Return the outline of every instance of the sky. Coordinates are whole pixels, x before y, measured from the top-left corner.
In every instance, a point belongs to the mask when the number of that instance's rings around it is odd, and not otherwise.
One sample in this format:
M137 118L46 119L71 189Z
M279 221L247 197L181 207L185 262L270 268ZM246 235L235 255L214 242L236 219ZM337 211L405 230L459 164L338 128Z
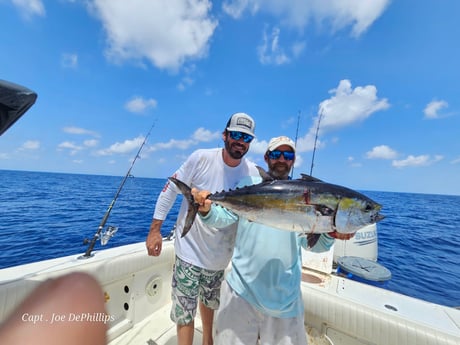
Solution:
M297 156L293 177L306 173L328 182L359 190L460 195L460 96L460 45L458 40L460 4L459 0L229 0L219 1L197 0L0 0L0 79L26 86L39 94L35 105L0 138L0 169L125 176L151 128L145 144L131 171L133 176L163 178L170 176L195 149L223 146L222 132L229 117L235 112L245 112L256 120L256 136L246 157L264 167L263 155L271 137L289 135L297 144Z

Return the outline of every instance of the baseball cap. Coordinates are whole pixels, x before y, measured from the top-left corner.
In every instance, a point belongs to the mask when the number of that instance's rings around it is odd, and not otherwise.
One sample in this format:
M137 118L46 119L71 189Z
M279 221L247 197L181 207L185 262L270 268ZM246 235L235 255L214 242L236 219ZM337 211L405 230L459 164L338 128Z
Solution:
M233 114L227 123L226 130L229 131L236 131L248 134L254 136L255 136L255 123L254 121L248 114L239 112L240 113L237 113Z
M272 138L269 143L268 146L267 150L270 151L272 151L281 146L284 145L290 146L293 150L295 153L295 144L289 137L285 136L280 136L278 137Z

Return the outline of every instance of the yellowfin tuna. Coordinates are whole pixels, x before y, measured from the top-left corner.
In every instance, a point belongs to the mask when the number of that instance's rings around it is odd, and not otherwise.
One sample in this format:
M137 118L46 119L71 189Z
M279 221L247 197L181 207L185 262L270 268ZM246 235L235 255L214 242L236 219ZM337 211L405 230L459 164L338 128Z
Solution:
M302 175L301 179L285 180L273 180L262 168L258 168L264 181L261 183L233 190L210 194L208 198L215 203L249 220L279 229L307 234L316 234L336 231L342 233L353 233L365 226L381 220L385 217L379 213L382 206L360 193L342 186L327 183L307 175ZM172 177L168 178L177 186L188 202L188 211L181 237L186 235L192 225L199 207L194 201L191 192L191 188L178 179Z

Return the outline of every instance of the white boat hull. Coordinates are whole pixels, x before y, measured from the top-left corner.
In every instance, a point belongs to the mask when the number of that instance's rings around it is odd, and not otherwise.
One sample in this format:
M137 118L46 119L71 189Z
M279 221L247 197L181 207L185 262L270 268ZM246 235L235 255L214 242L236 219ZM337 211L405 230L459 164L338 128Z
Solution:
M40 283L49 278L58 276L74 271L84 271L91 274L98 279L105 293L107 314L111 319L107 336L110 345L176 344L176 330L169 318L170 307L171 277L174 259L174 242L164 242L161 257L148 257L144 242L96 252L92 258L78 260L78 256L71 256L24 265L0 270L0 321L4 320L14 307ZM305 308L306 331L309 337L309 344L327 344L344 345L353 344L456 345L460 344L460 310L426 302L338 276L305 269L303 273L302 291ZM198 316L195 325L196 329L194 344L201 344L201 324Z

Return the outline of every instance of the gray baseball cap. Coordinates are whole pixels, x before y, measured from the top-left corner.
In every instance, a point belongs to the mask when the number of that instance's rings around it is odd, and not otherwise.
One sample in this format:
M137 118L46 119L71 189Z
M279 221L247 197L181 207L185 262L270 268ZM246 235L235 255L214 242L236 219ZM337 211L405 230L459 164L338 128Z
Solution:
M229 131L236 131L248 134L254 136L255 136L255 122L252 117L245 113L240 112L238 113L233 114L227 123L226 130Z

